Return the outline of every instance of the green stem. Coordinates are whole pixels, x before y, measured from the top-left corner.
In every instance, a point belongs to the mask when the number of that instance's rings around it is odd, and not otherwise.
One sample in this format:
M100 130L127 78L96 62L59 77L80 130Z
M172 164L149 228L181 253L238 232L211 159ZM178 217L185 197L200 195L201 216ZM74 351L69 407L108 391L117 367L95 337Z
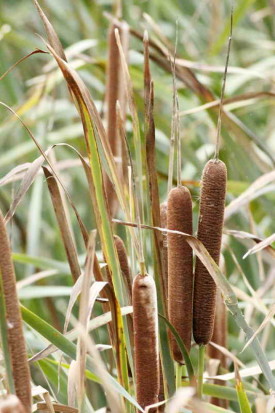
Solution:
M176 389L180 388L181 387L182 375L182 368L183 366L177 363L176 364Z
M197 391L197 395L200 400L202 398L203 390L203 382L204 364L205 347L204 345L200 345L199 348L198 367L198 376Z

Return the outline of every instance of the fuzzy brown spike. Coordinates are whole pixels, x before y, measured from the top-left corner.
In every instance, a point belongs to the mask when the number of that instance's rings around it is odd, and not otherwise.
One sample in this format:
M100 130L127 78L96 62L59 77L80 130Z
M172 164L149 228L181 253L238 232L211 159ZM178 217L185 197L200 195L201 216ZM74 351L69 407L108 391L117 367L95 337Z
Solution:
M168 290L168 240L167 233L163 233L162 253L163 269L163 276L164 280L165 294L167 300ZM160 206L160 217L161 227L163 228L167 228L167 202L163 202Z
M193 273L192 250L182 236L176 234L168 233L168 310L169 320L175 328L183 341L188 351L190 350L191 342L192 320L192 304L193 282ZM167 225L168 229L181 231L192 235L192 202L189 190L185 187L181 186L173 189L169 192L167 211ZM171 348L173 357L178 363L183 364L183 358L180 350L174 338L170 335Z
M8 343L10 353L15 390L17 396L23 405L27 413L31 412L32 401L31 390L31 381L27 355L23 331L23 326L16 289L16 279L13 265L11 257L11 253L10 246L3 216L0 210L0 272L1 280L4 296L6 310Z
M158 398L160 382L159 367L159 355L158 332L157 300L155 282L151 276L138 274L135 278L133 284L133 310L134 332L134 354L136 381L136 393L137 401L142 408L158 402ZM155 410L149 409L153 412Z
M114 237L114 241L117 251L120 264L121 271L124 279L127 290L129 294L130 301L131 301L132 295L132 279L130 270L128 262L127 252L123 241L119 236L115 235Z
M219 264L224 216L225 199L226 191L227 172L225 164L219 160L209 160L203 170L202 179L202 184L200 202L200 209L198 229L198 238L204 245L216 263ZM193 333L196 343L200 345L205 345L211 340L213 332L216 302L216 286L214 280L198 258L196 262L194 291L193 312Z

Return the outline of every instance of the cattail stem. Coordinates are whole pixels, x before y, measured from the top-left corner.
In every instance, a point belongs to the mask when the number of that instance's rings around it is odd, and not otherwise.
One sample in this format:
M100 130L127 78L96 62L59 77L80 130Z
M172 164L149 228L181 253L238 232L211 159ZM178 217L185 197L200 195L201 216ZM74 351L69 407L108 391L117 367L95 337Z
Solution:
M7 330L8 344L11 360L13 377L16 395L22 403L27 413L31 411L32 404L30 374L25 343L23 332L23 327L16 289L16 280L11 256L11 252L8 237L6 230L4 219L0 210L0 270L3 293L5 303Z
M176 368L176 387L177 389L181 387L182 375L182 368L183 366L177 363Z
M198 373L197 390L197 394L198 398L202 399L203 389L203 381L204 365L205 347L206 346L202 345L200 346L199 347L198 368Z
M158 398L160 382L159 365L158 321L157 310L157 299L155 283L152 277L146 274L145 276L139 274L134 278L133 289L133 310L134 332L134 343L135 349L134 354L136 382L136 393L137 401L142 408L158 402Z

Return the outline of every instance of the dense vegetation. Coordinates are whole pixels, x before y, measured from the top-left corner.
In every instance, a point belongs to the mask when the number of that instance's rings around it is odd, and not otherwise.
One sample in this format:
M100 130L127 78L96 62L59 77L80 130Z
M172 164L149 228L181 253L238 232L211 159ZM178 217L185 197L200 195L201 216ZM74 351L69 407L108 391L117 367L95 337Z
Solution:
M0 206L2 213L0 217L0 322L1 328L0 411L22 411L17 398L6 398L6 393L17 394L27 413L31 411L28 364L30 368L34 411L95 412L133 412L139 406L141 411L150 403L161 403L157 411L178 412L271 412L274 406L274 378L271 371L275 368L274 331L275 134L274 129L274 5L272 0L238 0L234 8L233 33L223 106L220 102L231 17L231 2L214 0L143 0L112 1L108 0L41 0L40 6L29 0L5 0L0 3ZM222 114L218 161L206 163L217 155L217 127L220 109ZM214 176L205 168L206 164L222 167ZM16 305L15 277L20 306ZM257 329L257 338L245 344ZM194 307L192 301L194 275L195 279ZM167 228L173 231L163 232L158 228ZM227 167L227 189L224 203Z

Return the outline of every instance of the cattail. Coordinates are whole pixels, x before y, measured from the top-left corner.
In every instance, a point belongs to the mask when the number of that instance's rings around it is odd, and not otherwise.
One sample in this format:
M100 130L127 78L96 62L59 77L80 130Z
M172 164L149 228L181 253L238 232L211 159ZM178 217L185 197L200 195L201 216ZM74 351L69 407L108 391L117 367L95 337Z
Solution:
M192 249L181 235L168 233L168 312L169 320L175 328L183 341L188 351L190 350L191 342L192 318L192 301L193 279ZM171 190L168 197L167 218L167 223L168 229L181 231L192 235L192 202L189 190L184 185ZM177 362L183 364L183 357L174 337L170 334L170 340L173 357Z
M24 338L22 322L16 289L16 281L9 242L2 213L0 212L0 269L1 279L4 296L6 312L8 344L10 353L15 390L17 396L23 405L27 413L31 412L32 401L31 392L30 374Z
M203 171L202 178L202 184L200 202L200 208L198 230L198 238L204 245L215 262L219 264L223 225L226 188L227 172L225 164L219 160L210 160L206 165ZM211 340L213 332L215 314L216 298L216 286L214 280L198 258L196 262L195 275L193 311L193 333L196 343L200 345L205 345Z
M168 239L167 234L165 231L163 234L162 253L163 273L165 292L166 298L167 300L168 288ZM160 217L161 227L163 228L167 228L167 202L163 202L160 206Z
M159 355L158 332L157 303L156 289L154 280L151 276L138 274L134 279L132 292L133 300L134 341L134 354L136 381L136 389L137 401L142 408L157 403L158 399L160 381L159 370Z
M125 55L127 55L129 36L129 32L128 25L125 23L116 24L112 23L109 30L108 37L108 57L106 94L107 106L107 134L111 149L114 156L118 157L122 157L122 148L121 141L118 134L116 104L119 100L123 120L125 119L126 109L126 90L124 85L121 64L119 50L116 42L115 31L117 29L119 30L120 38ZM110 181L106 176L106 190L108 197L109 206L112 216L115 214L118 204L115 193ZM122 174L122 167L120 167L120 171Z
M128 262L127 252L123 241L119 236L115 235L114 238L114 243L117 250L117 252L120 264L121 271L124 279L126 288L129 295L130 302L131 302L132 294L132 281L131 274Z

